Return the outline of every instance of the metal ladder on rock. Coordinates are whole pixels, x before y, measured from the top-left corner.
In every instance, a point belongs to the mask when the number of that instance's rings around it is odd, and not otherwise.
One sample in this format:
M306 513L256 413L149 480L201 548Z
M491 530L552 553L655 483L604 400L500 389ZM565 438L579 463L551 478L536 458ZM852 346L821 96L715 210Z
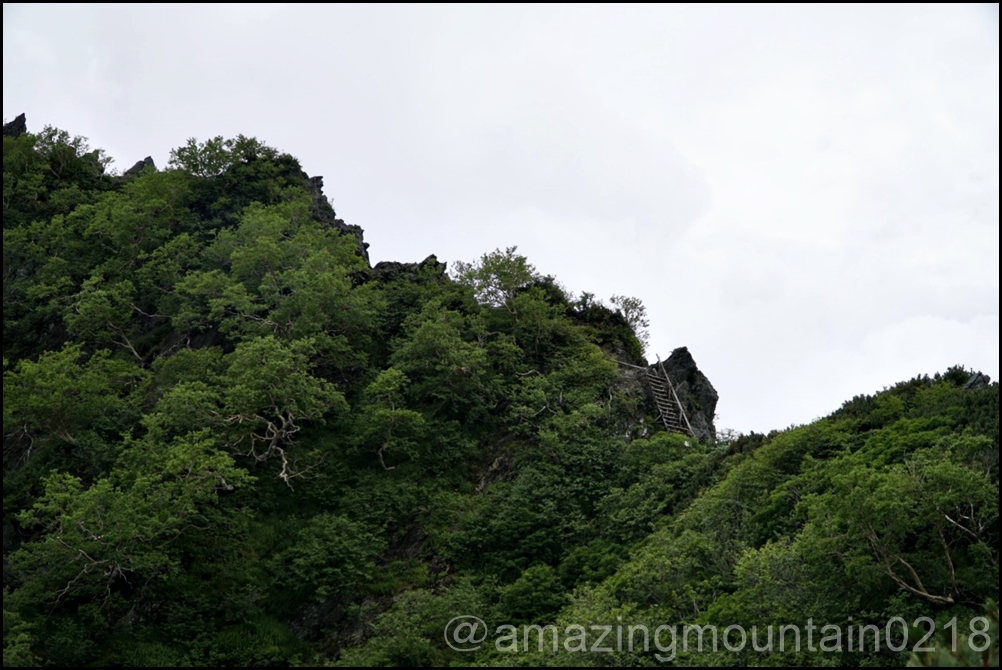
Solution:
M670 434L675 432L693 436L693 431L673 385L659 357L656 366L649 368L647 372L648 380L652 390L662 423Z

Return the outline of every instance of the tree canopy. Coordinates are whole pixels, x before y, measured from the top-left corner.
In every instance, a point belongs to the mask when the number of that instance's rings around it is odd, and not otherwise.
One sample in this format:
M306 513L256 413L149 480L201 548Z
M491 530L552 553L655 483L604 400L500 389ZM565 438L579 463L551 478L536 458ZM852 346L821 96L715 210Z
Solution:
M663 431L652 398L625 362L643 366L649 323L640 299L613 295L608 306L587 292L576 299L511 247L465 262L371 268L359 238L334 215L296 159L253 138L191 140L173 152L166 168L110 175L105 154L66 132L50 128L4 140L4 665L660 665L654 649L592 654L536 646L518 655L488 643L475 653L456 652L442 635L454 616L477 615L491 626L692 625L715 627L824 623L884 626L892 619L933 621L940 633L956 618L963 643L956 652L870 650L679 651L675 663L697 665L869 665L997 663L999 385L960 367L852 399L823 420L764 435L742 435L707 443ZM995 636L989 651L975 651L984 635Z

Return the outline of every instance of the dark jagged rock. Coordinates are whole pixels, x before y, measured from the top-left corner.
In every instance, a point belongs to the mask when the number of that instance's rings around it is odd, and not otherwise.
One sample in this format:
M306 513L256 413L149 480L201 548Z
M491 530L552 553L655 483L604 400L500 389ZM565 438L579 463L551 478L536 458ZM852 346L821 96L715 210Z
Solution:
M369 260L367 251L369 244L365 243L363 237L364 233L360 226L347 224L341 219L337 218L333 207L323 192L323 176L307 177L307 187L312 197L311 214L317 221L346 235L350 235L356 238L359 246L360 253L368 264Z
M15 138L27 132L26 120L26 116L23 112L14 119L3 126L3 136Z
M105 171L105 166L101 159L101 151L95 150L90 152L86 153L81 156L81 159L91 166L95 173L99 175L104 175Z
M646 368L625 362L621 353L611 357L619 363L616 376L610 390L615 394L621 395L626 400L614 415L617 423L616 432L628 442L638 439L648 439L661 423L656 424L653 420L657 413L650 387Z
M963 389L970 390L978 390L989 387L991 383L991 378L979 372L976 373L972 374L965 384Z
M716 441L716 435L714 423L715 411L719 396L708 379L698 368L692 356L685 346L673 351L671 355L663 364L674 386L679 399L683 406L696 438L701 440Z
M313 177L307 177L307 188L312 196L311 213L315 219L321 222L332 224L337 220L335 210L323 192L323 176L315 176Z
M372 270L367 273L366 279L373 279L386 282L402 279L410 281L417 281L421 278L433 278L438 281L446 279L446 263L439 262L435 255L431 255L419 263L404 263L385 261L378 263Z
M139 161L123 173L123 177L133 176L137 176L142 173L144 169L149 168L155 172L156 167L152 157L148 156L144 159Z

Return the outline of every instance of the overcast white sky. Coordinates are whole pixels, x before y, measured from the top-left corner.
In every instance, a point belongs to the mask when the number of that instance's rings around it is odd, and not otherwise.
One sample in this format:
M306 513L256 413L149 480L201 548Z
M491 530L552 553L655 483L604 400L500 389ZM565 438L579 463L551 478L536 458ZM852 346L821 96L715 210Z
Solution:
M721 395L718 427L762 431L812 421L855 395L958 364L999 376L999 6L709 7L645 7L96 6L3 6L3 118L26 112L31 131L48 123L88 137L125 167L150 154L163 167L170 150L192 137L251 135L298 157L308 173L322 175L339 216L364 228L372 261L471 260L494 248L515 245L539 268L576 292L640 296L651 314L651 358L686 344Z

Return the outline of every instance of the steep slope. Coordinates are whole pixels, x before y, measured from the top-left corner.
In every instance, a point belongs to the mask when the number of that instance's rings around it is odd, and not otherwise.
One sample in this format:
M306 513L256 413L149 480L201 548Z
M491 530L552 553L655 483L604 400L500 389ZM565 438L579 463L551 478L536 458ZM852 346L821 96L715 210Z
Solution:
M442 633L451 618L469 613L495 625L632 621L754 624L805 618L974 617L997 595L998 385L958 369L851 401L825 421L780 433L717 443L713 424L717 394L684 347L664 362L699 439L665 432L645 380L647 365L633 320L584 294L576 299L510 248L448 270L434 255L419 263L369 263L361 229L338 220L317 177L309 177L295 159L249 137L187 142L161 171L145 160L120 177L105 173L105 155L55 128L30 134L22 117L4 131L4 665L248 665L318 663L405 665L546 663L643 664L657 661L654 652L504 654L489 644L471 655L453 650ZM835 657L809 654L733 655L683 655L690 663L822 663ZM900 662L900 655L844 653L836 661L851 665Z

